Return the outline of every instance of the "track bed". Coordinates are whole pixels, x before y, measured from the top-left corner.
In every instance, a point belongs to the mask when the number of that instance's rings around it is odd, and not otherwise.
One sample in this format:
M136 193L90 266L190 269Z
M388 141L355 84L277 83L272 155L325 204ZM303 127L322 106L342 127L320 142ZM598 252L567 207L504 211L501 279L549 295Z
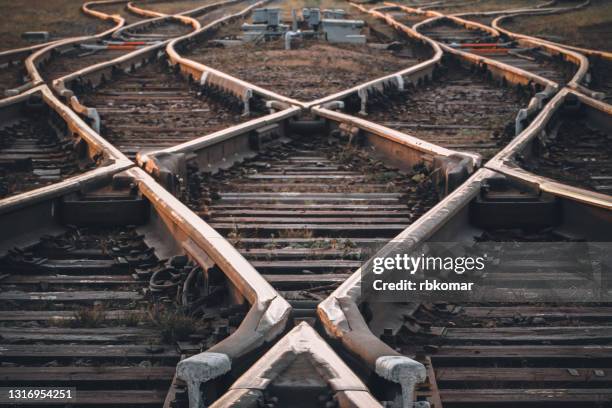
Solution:
M592 82L588 85L590 89L604 94L603 100L608 104L612 103L612 61L600 58L593 57L589 58L590 70L592 77Z
M566 109L550 127L550 136L544 136L541 143L534 147L533 152L526 160L521 160L522 167L536 174L556 180L563 183L596 191L608 195L612 195L612 148L610 142L612 135L609 129L599 126L587 117L584 112Z
M4 93L8 90L18 87L23 84L23 80L26 73L23 64L20 62L14 62L9 65L4 67L5 68L0 68L0 99L8 96Z
M132 27L128 27L118 36L125 41L162 41L187 34L193 30L192 26L183 23L178 20L172 19L165 19L160 22L147 23L136 25Z
M612 328L609 324L612 313L610 304L534 304L466 304L439 303L418 305L409 315L409 320L432 326L429 330L405 329L390 342L400 347L404 354L426 355L424 362L431 365L443 407L504 407L518 405L526 407L603 407L612 400L612 375L611 371ZM533 266L530 271L524 270L525 279L530 279L530 286L547 285L551 279L563 279L560 270L563 259L551 253L535 255L527 249L521 259L522 267L530 261ZM489 230L477 238L483 241L508 242L548 241L552 247L565 239L551 232L515 229L510 231L504 230ZM512 279L501 277L495 284L496 289L515 284Z
M95 107L100 114L102 126L101 134L113 143L128 156L134 157L138 151L156 149L172 146L250 119L241 116L241 109L226 98L216 99L215 95L203 96L202 91L189 85L187 81L171 72L165 61L158 61L146 65L128 74L120 74L93 91L82 94L80 98L86 106ZM256 110L251 112L252 117L259 116Z
M450 61L447 67L442 68L437 79L426 85L408 90L385 102L376 101L368 112L368 120L372 121L448 148L479 153L486 159L490 158L514 137L514 120L519 110L527 105L529 99L528 95L522 95L513 89L505 88L484 79L482 74L469 71Z
M145 265L156 257L146 252L147 247L135 231L127 229L118 229L113 231L99 231L74 230L54 238L46 237L33 248L19 250L2 259L4 278L0 281L2 305L0 313L3 355L2 386L36 386L77 387L76 396L80 406L96 406L102 403L115 406L161 406L180 355L175 346L163 340L160 331L148 317L149 307L143 292L144 283L129 274L139 267L143 273L154 268ZM132 262L123 262L119 257L127 255L130 250L135 250Z
M429 189L425 169L415 169L414 174L406 175L385 166L359 149L343 148L336 139L318 138L308 141L296 141L270 150L256 157L213 176L203 174L192 168L189 179L187 204L223 235L227 237L265 278L289 300L309 300L318 302L359 267L374 251L400 232L434 204L437 196Z
M79 146L69 134L63 121L57 114L49 109L38 98L33 97L30 104L24 104L21 108L19 114L9 120L5 119L0 124L0 198L6 197L55 183L67 178L84 172L95 167L95 163L80 151Z
M90 45L102 47L106 47L106 44L101 42L98 44L80 44L52 55L51 59L43 64L39 69L41 74L45 80L50 81L60 78L92 65L105 62L119 57L135 50L135 47L115 48L107 48L94 50L83 47Z

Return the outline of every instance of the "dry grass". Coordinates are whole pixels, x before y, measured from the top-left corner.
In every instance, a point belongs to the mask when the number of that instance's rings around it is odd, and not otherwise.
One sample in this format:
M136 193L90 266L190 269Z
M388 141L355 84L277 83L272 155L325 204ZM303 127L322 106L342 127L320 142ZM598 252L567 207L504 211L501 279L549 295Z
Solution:
M189 0L167 1L150 0L152 1L140 1L136 2L139 7L167 14L174 14L200 7L218 2L220 0ZM243 7L247 7L247 3L244 3Z
M580 10L559 14L540 16L529 16L516 18L504 26L510 30L582 47L612 51L612 2L608 0L592 0L591 5Z
M477 12L481 12L494 11L526 7L533 7L539 3L531 0L483 0L474 2L471 4L462 4L468 1L463 1L456 6L434 8L432 9L443 13L456 14L454 13Z
M101 306L94 306L90 308L82 308L78 310L74 313L74 319L67 321L70 327L75 328L96 328L101 326L106 320L105 315L105 309Z
M193 318L187 316L179 310L160 310L151 313L151 320L158 328L163 341L167 343L174 343L174 342L188 339L190 335L196 332L199 323Z
M303 228L305 229L293 229L283 230L279 231L279 238L303 238L308 239L313 238L313 231L308 229Z
M0 13L4 18L0 30L0 50L16 48L28 46L34 44L21 39L21 33L28 31L49 31L53 37L58 38L94 34L110 27L111 24L85 15L79 10L84 0L27 0L20 2L8 0L0 0Z

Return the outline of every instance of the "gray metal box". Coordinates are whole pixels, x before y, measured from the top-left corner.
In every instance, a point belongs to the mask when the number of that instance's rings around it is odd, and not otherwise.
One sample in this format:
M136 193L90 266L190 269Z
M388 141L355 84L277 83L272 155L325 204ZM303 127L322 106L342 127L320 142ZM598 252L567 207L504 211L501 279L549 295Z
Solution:
M364 25L363 20L350 20L328 19L322 19L322 27L328 41L338 43L365 43L365 36L361 35L361 30Z

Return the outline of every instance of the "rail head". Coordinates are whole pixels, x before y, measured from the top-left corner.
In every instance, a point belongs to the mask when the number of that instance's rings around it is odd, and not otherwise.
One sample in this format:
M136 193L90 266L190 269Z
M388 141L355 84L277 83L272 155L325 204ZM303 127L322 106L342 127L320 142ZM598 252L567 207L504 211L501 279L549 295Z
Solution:
M482 159L480 155L474 153L464 152L459 152L439 146L402 132L378 124L359 117L352 116L347 114L328 109L317 105L310 110L318 116L351 126L357 127L365 131L386 139L398 144L406 146L419 152L428 157L440 156L447 157L455 156L465 158L469 160L469 172L472 173L476 168L480 166Z
M220 408L230 406L243 408L257 406L251 404L253 398L260 398L267 387L299 358L305 358L312 363L317 372L335 394L340 407L375 408L382 406L371 394L363 383L334 351L317 333L311 326L303 321L281 339L234 383L225 395L211 405L211 408ZM178 373L187 372L190 368L192 362L187 359L179 363ZM190 393L190 406L197 407L197 401L193 400Z
M252 130L282 121L299 115L304 109L296 106L290 106L277 112L217 131L177 145L164 149L137 155L136 160L139 166L150 174L159 174L160 169L158 159L166 155L183 154L187 154L213 146L246 133Z

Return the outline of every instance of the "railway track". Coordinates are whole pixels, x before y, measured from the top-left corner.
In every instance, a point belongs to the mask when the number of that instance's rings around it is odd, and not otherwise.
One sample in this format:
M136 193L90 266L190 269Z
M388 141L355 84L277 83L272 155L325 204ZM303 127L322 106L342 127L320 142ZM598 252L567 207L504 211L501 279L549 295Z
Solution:
M52 184L94 168L98 159L92 160L87 154L82 142L74 139L67 125L57 112L47 106L39 93L34 93L14 103L3 106L0 110L0 199Z
M415 398L434 407L604 407L612 401L610 357L612 307L607 303L548 303L376 302L360 277L368 260L403 242L462 242L470 248L493 242L497 252L506 243L529 245L503 271L489 278L495 290L512 290L527 281L534 292L552 285L578 285L566 245L593 243L597 248L609 240L609 108L566 87L548 102L555 81L562 87L573 77L576 65L551 56L551 48L502 41L488 31L469 30L445 17L423 25L426 15L386 8L380 10L445 45L468 53L441 52L437 44L407 30L403 36L357 7L347 17L366 20L367 44L339 45L312 39L296 40L287 51L284 40L236 44L243 18L180 41L145 50L109 49L83 56L72 44L41 66L45 81L66 77L53 87L107 142L70 111L59 108L45 85L0 107L0 198L33 189L32 194L0 202L0 229L12 232L0 236L0 386L76 387L78 406L187 407L412 407ZM190 33L194 28L166 15L120 30L114 35L120 42L159 43ZM136 4L172 14L200 5L205 7L185 14L204 24L248 6L241 1L219 8L183 1ZM337 92L321 107L275 96L274 92L296 99L314 100ZM176 51L253 84L244 82L173 55ZM36 188L87 172L87 177L42 190ZM474 63L474 54L497 60ZM335 66L345 56L352 68ZM100 5L109 13L122 5ZM139 163L154 179L122 155ZM530 72L521 75L504 64ZM72 76L65 74L99 63ZM109 166L110 158L127 167Z
M222 93L190 83L172 71L165 60L161 59L147 64L129 73L118 72L111 80L92 90L86 89L74 89L84 105L96 109L101 116L101 134L113 143L129 157L134 158L138 152L169 147L247 120L243 115L240 103L230 98L224 98ZM261 111L253 107L250 117L254 118L261 115Z
M569 49L582 54L589 59L589 71L590 77L585 81L581 81L591 90L602 94L596 97L609 103L612 92L612 78L609 73L612 66L610 52L604 49L598 50L586 48L581 48L586 44L577 40L569 34L565 36L545 39L552 44ZM534 16L527 14L525 15L515 15L501 16L492 22L492 26L502 32L512 37L531 38L525 33L516 33L508 30L507 26L514 27L513 22L520 20L528 21ZM580 9L576 4L576 10L568 9L562 9L558 12L547 15L541 17L543 21L554 21L558 14L563 15L569 11L569 15L576 13L589 12L588 6L586 11ZM604 47L598 42L600 38L606 38L605 30L601 35L594 36L587 33L591 30L585 28L584 31L589 39L589 46L593 48ZM592 6L597 8L597 10L604 10L605 5L602 3L597 3ZM595 28L593 31L598 32Z
M458 62L449 59L437 72L433 80L425 85L408 89L396 95L373 100L368 110L369 120L451 149L478 153L485 159L491 158L515 136L515 121L517 112L528 104L530 97L529 92L505 87L487 79L477 70L471 70L464 67Z
M184 200L192 209L238 248L240 252L286 299L315 304L322 300L341 282L363 263L379 247L415 220L436 202L437 196L428 183L428 170L423 168L404 174L383 164L359 148L343 147L341 141L323 134L306 140L299 140L274 148L270 148L249 160L213 175L202 173L197 167L192 169L187 180L188 186Z
M485 304L448 302L411 304L397 312L405 317L406 323L398 329L391 316L384 322L374 320L385 315L373 308L373 330L378 333L387 323L387 334L380 337L393 347L399 347L403 354L418 356L430 369L429 388L423 395L430 391L438 395L444 407L498 407L519 404L523 406L580 406L599 407L612 400L608 356L610 340L610 309L607 303L561 303L491 303ZM512 289L529 281L529 287L534 293L551 284L551 277L564 288L574 285L584 288L572 271L573 254L566 251L563 257L554 247L560 243L602 240L606 235L603 230L587 231L564 224L561 220L564 216L531 219L525 212L521 228L516 222L504 222L502 218L480 217L475 209L469 225L477 230L472 234L476 242L494 242L498 245L505 243L547 242L547 251L535 253L530 245L524 245L515 253L515 264L508 263L496 274L487 277L495 290ZM516 195L510 186L492 187L488 194ZM461 235L465 226L455 232Z
M522 43L494 36L491 32L476 28L469 29L452 20L442 18L441 22L419 25L418 31L431 38L457 49L492 59L537 75L562 85L568 83L574 75L577 69L576 65L564 60L562 56L555 56L550 54L547 49L532 43Z
M153 22L142 22L121 29L118 35L93 42L74 43L66 47L56 49L51 54L39 67L43 78L48 81L52 81L84 68L118 58L137 49L189 33L193 28L179 21L169 18Z
M250 16L220 29L213 38L207 36L189 45L187 52L180 52L184 56L258 86L291 98L306 101L314 100L337 92L371 79L396 72L423 61L431 56L431 48L401 36L368 16L353 9L347 9L345 20L365 20L365 28L360 31L366 34L366 44L335 43L323 40L317 37L294 40L290 50L286 50L285 39L280 37L263 41L243 42L237 41L242 23L250 23ZM272 4L266 7L280 7L282 11L281 23L291 25L291 8L300 11L309 4L303 2L294 5ZM306 22L298 17L300 29L310 30ZM321 4L321 9L334 6L332 2ZM377 60L376 66L369 63L373 60Z
M56 200L57 220L44 219L34 223L23 222L29 208L26 201L10 220L4 213L1 221L4 226L18 222L10 242L3 240L2 273L0 284L3 366L0 384L10 387L40 387L49 386L75 388L78 406L89 407L109 406L142 407L159 407L163 404L179 360L219 343L235 331L249 308L232 302L228 296L230 288L227 278L210 264L203 266L187 256L178 239L162 224L154 225L156 217L162 216L163 208L156 208L135 184L133 173L123 175L111 185L97 182L98 188L75 192L65 191ZM208 272L219 275L208 280ZM39 205L54 205L48 200ZM208 282L203 291L202 280Z
M579 263L571 250L587 242L605 251L607 210L573 201L571 211L561 204L563 197L533 192L528 184L512 182L493 172L483 170L445 200L393 240L395 244L382 249L375 256L393 256L397 248L418 248L422 242L461 242L467 256L479 244L491 250L487 256L495 257L512 250L512 258L505 257L499 267L489 270L485 279L492 292L509 294L513 300L505 303L499 300L488 303L452 300L427 301L415 295L411 303L395 301L391 297L384 301L358 279L350 278L319 306L319 314L331 336L341 342L364 364L371 364L372 355L354 340L366 341L361 329L351 329L367 322L372 333L368 347L377 350L376 338L389 346L389 355L395 350L422 363L421 384L416 387L416 398L436 406L452 407L563 406L604 407L611 399L608 355L610 342L609 303L594 301L588 302L586 297L570 298L572 290L588 290L581 275L575 275ZM520 287L532 298L554 287L555 301L523 303L511 294ZM574 211L583 214L578 225L570 221ZM375 396L380 399L388 395L382 386ZM404 396L412 383L403 383ZM528 200L532 205L518 206L521 200ZM370 268L355 275L372 273ZM574 303L568 299L581 299Z
M0 70L0 94L2 97L9 96L5 93L10 90L18 87L24 83L24 79L27 75L24 68L23 63L19 61L11 61L6 63L6 66Z

